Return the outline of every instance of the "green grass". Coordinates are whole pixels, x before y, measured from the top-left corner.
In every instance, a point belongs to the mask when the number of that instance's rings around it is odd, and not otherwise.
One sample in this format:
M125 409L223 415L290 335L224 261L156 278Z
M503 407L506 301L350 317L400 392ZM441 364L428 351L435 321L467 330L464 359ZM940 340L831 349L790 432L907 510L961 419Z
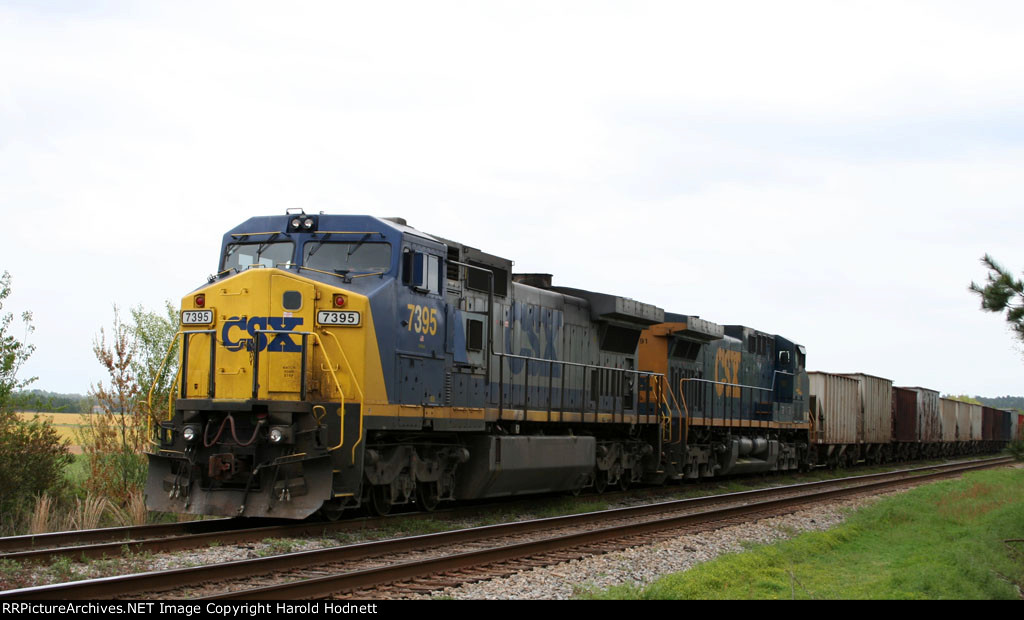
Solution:
M1024 581L1024 542L1011 542L1024 538L1024 469L968 473L964 478L923 486L901 495L887 498L852 514L844 524L829 531L806 533L780 544L755 546L751 551L727 555L684 572L664 577L645 588L624 586L602 591L586 590L579 593L582 598L659 599L1020 599Z
M256 556L263 557L287 554L296 551L302 541L298 539L282 538L268 538L261 541L268 546L256 552Z

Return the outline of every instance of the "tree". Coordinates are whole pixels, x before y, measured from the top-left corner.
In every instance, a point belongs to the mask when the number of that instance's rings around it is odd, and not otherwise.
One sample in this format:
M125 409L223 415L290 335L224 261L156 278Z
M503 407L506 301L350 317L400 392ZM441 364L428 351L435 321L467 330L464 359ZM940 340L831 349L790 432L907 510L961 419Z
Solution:
M1024 341L1024 281L1015 278L987 253L980 261L989 269L987 283L983 286L972 281L969 290L981 296L981 308L986 311L993 312L999 312L1006 311L1006 319L1019 340Z
M25 387L35 381L35 377L20 380L17 376L22 366L35 350L34 346L20 340L10 333L14 317L10 312L0 317L0 409L9 408L11 399L12 393ZM3 301L11 294L11 276L6 270L0 278L0 309L3 309ZM25 340L34 330L31 312L25 311L21 316L25 331Z
M92 387L91 395L96 399L103 412L89 417L89 423L80 428L83 451L88 455L90 475L86 481L90 491L126 504L131 493L141 487L145 479L145 462L142 453L146 437L145 415L139 409L140 386L133 368L138 345L131 326L122 322L118 309L115 305L113 327L109 335L102 327L93 347L94 354L109 375L109 384L100 382Z
M18 377L18 372L34 350L34 346L12 335L11 328L14 318L11 312L0 316L0 531L12 531L12 522L20 518L20 513L35 496L56 487L63 477L63 469L70 459L67 443L62 441L52 425L36 416L29 420L23 420L14 411L12 393L35 381L35 377L23 379ZM7 271L0 278L0 310L11 291L11 276ZM22 316L26 337L33 331L30 312L24 312Z
M107 373L110 382L94 384L91 393L103 412L89 417L89 421L80 431L83 450L88 456L90 473L87 484L93 493L104 496L123 506L129 503L133 495L140 494L145 483L147 463L143 453L149 436L151 414L156 414L171 396L171 384L176 374L177 357L173 350L167 355L178 328L176 310L167 302L166 317L138 306L131 310L132 322L122 322L118 308L114 306L114 323L109 333L102 327L94 343L94 354ZM152 412L149 400L152 388Z
M164 313L149 311L141 306L134 307L131 311L133 322L132 329L137 345L137 353L133 362L132 369L140 384L140 405L147 414L159 417L160 412L165 411L172 396L172 384L175 378L178 362L178 344L175 338L179 327L179 318L177 310L169 301L165 301Z

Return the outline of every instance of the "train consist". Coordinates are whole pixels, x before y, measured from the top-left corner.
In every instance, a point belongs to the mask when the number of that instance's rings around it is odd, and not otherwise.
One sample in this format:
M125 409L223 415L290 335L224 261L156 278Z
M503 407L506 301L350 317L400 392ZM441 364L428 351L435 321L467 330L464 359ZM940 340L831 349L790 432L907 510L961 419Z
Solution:
M1010 413L939 399L937 391L897 387L878 377L807 372L805 348L786 338L738 325L722 325L616 295L555 286L548 274L513 274L511 261L411 228L402 219L289 213L250 219L224 235L217 274L182 299L179 374L168 414L155 421L146 498L150 510L200 514L303 518L318 512L329 518L363 505L380 514L407 503L428 511L445 501L697 479L740 473L795 470L818 466L997 450L1019 431L1020 421Z

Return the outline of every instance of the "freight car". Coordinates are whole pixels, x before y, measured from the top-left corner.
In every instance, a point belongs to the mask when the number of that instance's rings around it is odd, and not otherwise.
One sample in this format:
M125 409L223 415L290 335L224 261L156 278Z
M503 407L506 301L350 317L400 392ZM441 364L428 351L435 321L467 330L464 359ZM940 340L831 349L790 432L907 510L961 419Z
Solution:
M555 286L549 274L512 274L512 261L412 228L399 218L292 213L252 218L223 235L216 275L182 298L179 371L168 413L155 418L146 495L150 510L203 514L302 518L318 512L329 518L363 506L381 515L404 503L431 511L441 502L534 493L606 488L743 473L802 469L845 454L847 461L920 451L882 449L876 426L884 396L853 411L856 439L849 449L813 440L833 427L832 417L810 416L811 389L804 348L789 339L740 325L723 325L615 295ZM996 446L995 414L985 417L990 444ZM834 404L823 398L813 405L827 412ZM858 380L847 378L859 400Z

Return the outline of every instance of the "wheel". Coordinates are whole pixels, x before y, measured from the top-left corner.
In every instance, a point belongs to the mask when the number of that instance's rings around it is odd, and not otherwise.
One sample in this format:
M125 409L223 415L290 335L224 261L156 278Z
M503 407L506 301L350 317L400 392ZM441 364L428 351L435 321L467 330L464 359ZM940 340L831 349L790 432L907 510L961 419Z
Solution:
M597 470L595 473L594 486L595 492L599 494L604 493L608 485L608 474L606 470Z
M630 488L631 484L632 471L629 469L624 469L621 475L620 474L619 485L621 490L626 491Z
M435 510L440 500L438 486L438 482L434 481L417 481L416 486L417 500L417 504L420 509L425 512L431 512Z
M325 503L319 511L321 516L326 520L331 522L335 522L339 520L344 512L343 508L333 503Z
M390 485L375 485L371 488L370 495L370 508L373 513L379 516L384 516L390 513L392 506L390 494Z

